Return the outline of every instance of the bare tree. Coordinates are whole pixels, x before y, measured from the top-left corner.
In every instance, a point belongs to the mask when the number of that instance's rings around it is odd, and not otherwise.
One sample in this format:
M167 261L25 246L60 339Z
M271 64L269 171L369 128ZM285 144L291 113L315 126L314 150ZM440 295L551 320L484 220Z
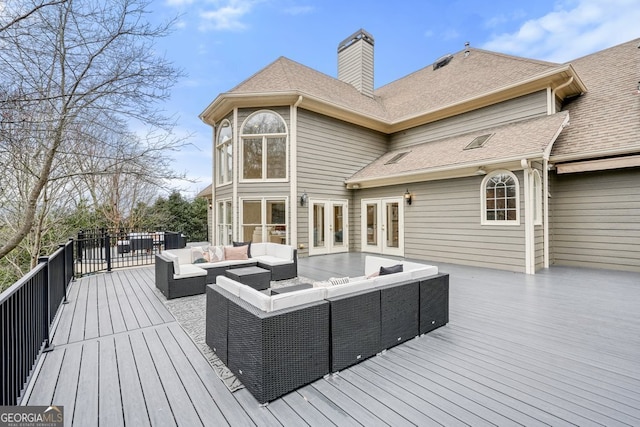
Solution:
M146 19L148 0L89 0L43 1L6 0L0 23L0 164L8 168L20 168L19 173L10 174L18 181L9 181L19 186L19 191L0 190L0 198L19 197L21 201L14 203L11 231L0 248L0 260L19 245L39 223L37 210L47 199L53 181L63 182L56 188L75 188L90 191L80 176L143 176L148 182L172 175L161 159L164 152L184 146L184 140L174 138L170 133L175 122L161 114L157 102L166 99L180 72L155 51L154 41L168 34L173 22L152 26ZM146 126L152 137L133 137L125 125L132 120ZM141 159L156 157L160 167L141 169ZM0 229L7 231L6 222Z

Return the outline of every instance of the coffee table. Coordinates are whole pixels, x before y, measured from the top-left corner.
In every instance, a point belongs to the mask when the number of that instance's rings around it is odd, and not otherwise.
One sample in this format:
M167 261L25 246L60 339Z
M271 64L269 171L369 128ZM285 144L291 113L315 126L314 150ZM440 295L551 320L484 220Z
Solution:
M249 286L257 290L264 290L269 288L271 277L271 272L270 270L255 266L248 267L244 267L226 270L225 275L228 277L241 283Z
M300 290L313 288L313 284L311 283L301 283L301 284L276 288L272 288L271 291L271 295L276 295L284 293L297 291Z

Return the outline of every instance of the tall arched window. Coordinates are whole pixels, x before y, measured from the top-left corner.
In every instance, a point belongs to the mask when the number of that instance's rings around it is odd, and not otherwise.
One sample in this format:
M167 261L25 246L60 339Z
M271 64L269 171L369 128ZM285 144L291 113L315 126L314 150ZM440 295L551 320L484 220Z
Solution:
M519 224L519 184L516 176L511 171L495 171L486 176L482 183L482 224Z
M216 142L216 171L218 185L225 184L232 181L233 148L232 143L232 128L230 122L227 120L223 120L218 130L218 134Z
M242 127L241 139L242 143L242 180L285 180L287 176L287 130L284 120L277 114L271 111L259 111L248 117Z

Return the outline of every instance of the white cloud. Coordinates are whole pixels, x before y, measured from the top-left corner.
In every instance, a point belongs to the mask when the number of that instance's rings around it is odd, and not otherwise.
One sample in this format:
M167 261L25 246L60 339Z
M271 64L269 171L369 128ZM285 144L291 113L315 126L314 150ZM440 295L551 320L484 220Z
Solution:
M635 38L639 36L640 10L637 0L578 0L557 3L555 10L540 18L525 22L517 32L500 34L482 46L485 49L549 61L562 63Z
M195 2L193 1L195 0L165 0L165 4L168 6L180 7L181 6L189 5Z
M220 31L225 30L231 30L236 31L245 29L246 25L242 20L253 8L256 2L253 0L230 0L225 4L212 10L208 10L200 12L200 17L203 21L199 28L201 31L216 30Z

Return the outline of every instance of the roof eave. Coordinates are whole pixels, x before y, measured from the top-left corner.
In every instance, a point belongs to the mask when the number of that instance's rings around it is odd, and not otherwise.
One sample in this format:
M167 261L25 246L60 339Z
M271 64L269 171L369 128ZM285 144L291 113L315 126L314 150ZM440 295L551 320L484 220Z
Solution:
M345 182L347 189L361 189L411 183L482 175L497 169L522 170L522 160L542 160L544 155L543 151L526 153L498 159L477 161L461 164L447 165L405 172L388 176L376 177L360 179L356 177L347 179Z
M574 77L570 84L562 88L557 94L561 99L586 92L586 87L570 63L525 80L488 92L453 103L438 109L398 119L392 123L390 132L397 132L427 123L432 122L494 104L549 88L553 89L565 83L572 77Z

